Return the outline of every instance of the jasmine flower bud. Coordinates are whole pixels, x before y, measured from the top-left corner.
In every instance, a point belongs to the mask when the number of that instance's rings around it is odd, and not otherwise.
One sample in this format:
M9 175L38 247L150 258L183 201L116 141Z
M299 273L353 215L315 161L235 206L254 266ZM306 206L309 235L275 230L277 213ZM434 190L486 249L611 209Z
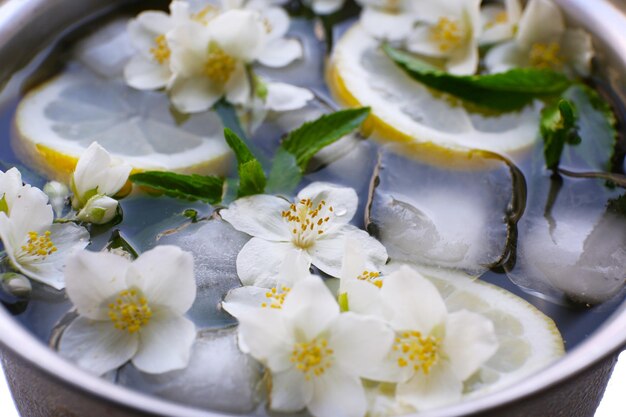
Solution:
M110 222L115 216L117 214L118 204L117 200L107 196L101 195L95 195L89 199L85 205L77 214L77 219L81 221L96 224L104 224Z
M65 185L56 181L52 181L45 184L43 188L44 193L48 196L50 205L51 205L57 217L61 217L64 209L66 205L66 200L69 195L69 188Z

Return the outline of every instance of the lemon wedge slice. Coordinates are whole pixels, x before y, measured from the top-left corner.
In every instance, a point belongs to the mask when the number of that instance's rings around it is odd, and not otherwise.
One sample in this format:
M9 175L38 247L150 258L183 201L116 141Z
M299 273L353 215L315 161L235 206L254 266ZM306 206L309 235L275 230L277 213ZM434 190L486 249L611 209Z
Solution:
M377 139L422 144L420 151L466 151L470 149L479 149L506 154L529 148L538 137L540 104L534 103L517 112L501 113L486 113L468 109L453 97L431 90L410 78L389 59L380 48L380 42L372 37L357 23L346 32L335 46L327 72L328 84L335 98L342 104L348 106L369 106L373 110L369 123Z
M449 312L467 310L481 314L493 322L499 343L499 349L482 368L465 383L465 390L470 398L507 387L544 368L564 355L564 343L561 335L553 320L523 299L508 291L499 287L474 278L462 272L419 267L420 272L431 280L441 292Z
M136 171L157 170L185 173L216 174L225 173L232 155L223 138L223 126L218 116L212 112L178 118L171 112L166 94L158 92L138 91L126 86L123 80L105 80L85 70L74 69L57 76L29 92L19 103L15 117L15 134L12 139L13 148L21 158L51 177L60 180L67 180L81 154L95 140L114 156L128 162Z

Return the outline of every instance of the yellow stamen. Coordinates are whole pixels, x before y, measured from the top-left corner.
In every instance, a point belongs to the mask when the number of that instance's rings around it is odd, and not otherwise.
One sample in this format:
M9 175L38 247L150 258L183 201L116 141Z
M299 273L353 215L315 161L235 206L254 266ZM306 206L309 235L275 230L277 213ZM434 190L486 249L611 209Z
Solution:
M556 42L551 42L549 43L536 43L532 45L529 56L530 65L536 68L555 69L559 69L563 64L562 58L560 56L560 45Z
M447 52L459 46L463 38L464 33L456 20L445 17L441 17L436 25L431 28L430 39L437 44L441 52Z
M192 20L202 24L206 24L214 17L219 13L219 9L212 5L207 5L206 7L191 16Z
M120 292L118 296L113 302L108 305L109 309L109 317L114 324L115 328L123 331L127 331L132 334L137 332L144 326L148 324L152 315L152 311L146 299L140 291L136 289L128 289Z
M160 35L155 38L156 47L151 47L150 52L154 58L159 64L163 64L170 59L171 52L166 39L164 35Z
M379 288L382 288L383 282L381 278L380 280L380 273L366 270L356 278L360 280L366 281L374 285Z
M432 367L438 362L440 355L439 351L441 343L441 339L433 336L428 336L424 337L419 331L407 331L399 334L392 349L399 354L397 361L397 365L402 368L412 364L415 371L422 371L425 375L429 374Z
M21 248L27 255L44 258L48 256L57 251L57 249L50 237L52 232L46 230L41 236L36 232L32 231L28 233L28 241Z
M332 364L332 360L333 350L327 347L328 343L326 339L322 338L316 338L309 342L295 344L290 360L294 363L296 368L305 374L306 380L310 380L312 376L316 377L322 375Z
M265 308L282 309L283 304L286 296L287 296L291 289L286 286L279 287L281 288L276 287L272 288L268 291L267 291L265 295L268 300L268 302L261 303L261 307Z
M289 225L289 229L292 230L292 241L294 245L302 249L307 249L311 247L319 236L325 233L331 218L334 207L327 205L326 201L322 201L314 207L311 199L301 199L298 203L292 204L288 210L282 212L282 217Z
M234 58L227 54L215 43L211 43L207 60L204 66L204 75L210 79L213 83L221 85L226 84L235 70L237 62Z

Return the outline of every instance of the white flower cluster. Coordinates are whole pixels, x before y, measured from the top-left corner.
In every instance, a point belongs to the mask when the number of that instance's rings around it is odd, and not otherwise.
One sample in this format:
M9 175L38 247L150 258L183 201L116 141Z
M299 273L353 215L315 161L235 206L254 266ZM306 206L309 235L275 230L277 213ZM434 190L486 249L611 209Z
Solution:
M458 75L469 75L477 73L479 61L479 46L490 46L484 61L487 70L492 73L520 67L548 68L572 75L585 76L589 74L591 61L594 54L590 35L581 29L567 29L561 10L550 0L530 0L523 11L519 0L503 0L503 4L492 3L481 7L481 0L357 0L363 7L360 22L369 33L378 38L402 43L407 50L426 57L442 60L448 72Z
M222 307L239 320L239 347L266 366L272 377L269 405L273 411L294 412L306 408L315 416L336 416L363 417L369 410L363 379L395 384L395 400L398 406L410 410L424 410L455 402L461 398L464 382L497 351L498 345L493 323L483 316L467 311L448 313L442 298L433 284L409 267L404 266L384 277L379 272L388 259L385 248L367 233L349 224L357 210L358 200L354 190L326 183L313 183L301 191L293 203L268 194L241 198L219 214L237 229L253 236L237 256L237 271L245 286L228 292ZM321 278L310 273L310 265L331 276L341 278L337 299Z
M297 109L313 98L309 90L282 83L265 82L253 73L252 65L256 63L270 67L284 67L303 56L302 46L298 40L285 38L290 22L289 16L282 8L273 6L277 1L267 0L224 0L220 2L207 0L190 2L175 0L170 4L170 13L147 11L140 14L127 26L131 40L138 52L125 67L125 79L130 86L141 90L166 89L174 106L183 113L205 112L223 97L232 104L254 109L260 106L269 110L283 111Z

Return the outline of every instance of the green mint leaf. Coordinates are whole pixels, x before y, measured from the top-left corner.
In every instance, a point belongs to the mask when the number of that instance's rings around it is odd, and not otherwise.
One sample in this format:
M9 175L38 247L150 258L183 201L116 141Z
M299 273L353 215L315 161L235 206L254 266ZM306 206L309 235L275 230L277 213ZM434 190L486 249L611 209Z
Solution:
M544 98L560 94L572 84L565 75L548 69L518 68L501 73L483 75L457 76L453 75L434 67L411 54L383 44L383 49L387 56L391 59L413 79L431 88L454 96L480 106L501 111L510 111L518 109L530 103L534 98Z
M137 251L129 241L124 236L119 229L115 229L112 233L107 244L106 243L105 249L109 250L114 249L122 250L130 255L132 259L136 259L139 255Z
M265 174L261 165L241 138L228 128L225 128L224 135L227 143L235 153L238 163L239 183L237 195L238 198L256 194L262 194L265 190L266 183L267 183Z
M200 200L212 204L219 204L222 199L224 179L214 176L186 175L169 172L154 171L135 174L130 176L130 181L138 185L146 186L162 192L169 196L192 201Z
M268 192L272 194L288 194L297 187L301 180L303 175L303 172L298 165L295 156L284 149L285 148L280 147L274 157L273 164L270 173L267 186Z
M573 102L567 99L561 99L556 104L545 107L542 112L540 123L540 129L544 142L544 157L547 168L552 169L556 169L559 165L564 148L566 144L576 145L580 143L581 139L578 133L578 127L577 125L578 117L575 105Z
M339 111L321 116L317 120L305 123L297 129L289 133L281 145L281 148L290 153L295 157L296 161L302 172L306 170L309 162L314 155L322 149L358 128L365 120L369 116L370 108L359 108Z

